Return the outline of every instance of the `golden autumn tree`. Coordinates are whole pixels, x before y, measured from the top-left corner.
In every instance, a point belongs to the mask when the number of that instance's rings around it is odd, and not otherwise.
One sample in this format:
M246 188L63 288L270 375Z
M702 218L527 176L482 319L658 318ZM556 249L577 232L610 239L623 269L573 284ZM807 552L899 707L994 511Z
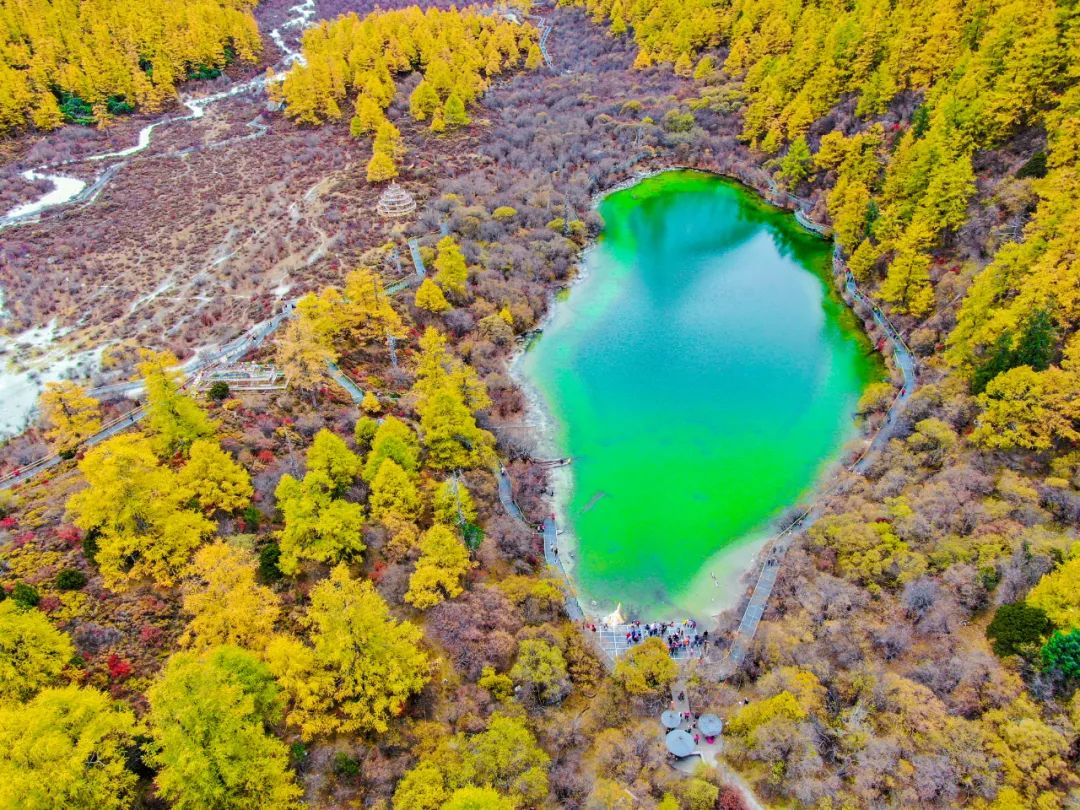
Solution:
M150 440L141 435L121 434L98 445L89 452L78 466L88 485L68 500L67 509L76 525L84 531L96 533L98 548L96 559L107 587L124 590L147 576L162 586L173 584L202 540L213 533L214 524L201 515L183 508L184 493L177 485L176 474L160 464Z
M362 467L361 459L349 449L344 440L328 429L323 428L315 436L306 454L307 471L329 482L329 491L334 497L343 494L354 482Z
M365 392L360 405L361 409L365 414L372 415L376 415L382 411L382 405L377 395L373 392L369 390Z
M420 609L427 609L445 600L458 596L463 590L462 580L474 564L470 558L468 550L452 530L442 524L436 524L425 533L420 542L421 555L409 580L409 589L404 598L409 603Z
M221 806L272 810L302 807L300 791L289 768L287 746L268 731L281 717L280 691L267 667L253 654L235 647L220 646L201 654L186 652L174 654L147 692L150 708L146 718L152 740L148 759L158 770L155 780L160 795L181 810Z
M276 359L283 372L287 386L311 394L327 380L327 364L336 361L337 355L332 346L330 336L320 329L317 320L301 311L296 318L289 323L277 343Z
M67 454L102 428L100 403L86 393L84 388L71 381L47 382L40 398L39 407L43 420L47 426L45 437L55 451Z
M1007 450L1011 449L1048 450L1058 441L1075 443L1080 442L1080 389L1075 375L1054 367L1039 373L1029 366L1023 365L1006 371L992 379L977 399L983 411L971 436L973 441L987 448Z
M49 810L60 807L76 810L122 810L132 805L137 777L127 766L127 757L137 731L136 719L128 707L96 689L72 686L44 690L26 704L0 706L0 743L4 752L0 759L0 805L23 810Z
M443 739L428 749L417 764L404 775L395 788L393 803L396 810L425 810L445 807L462 788L497 788L500 793L509 796L514 806L529 807L541 806L549 790L547 770L551 759L541 747L523 719L496 713L489 719L486 730L473 734L459 733Z
M468 277L468 269L464 257L458 244L452 236L446 236L439 240L437 247L438 252L434 265L436 270L435 281L442 289L456 297L463 297L466 293L466 284Z
M413 391L417 396L417 409L421 422L421 430L428 453L427 464L435 469L471 468L488 464L493 458L494 437L477 426L474 411L483 409L491 405L485 387L472 368L451 357L446 349L445 337L436 329L428 328L420 340L421 352Z
M419 466L420 445L419 440L413 430L405 423L391 415L382 420L371 439L371 447L364 465L362 473L364 479L370 482L375 478L384 460L391 459L402 469L411 474L416 472Z
M335 315L339 330L346 333L356 341L362 343L374 340L386 341L392 338L403 338L407 333L399 314L395 309L380 277L372 268L362 266L350 272L346 277L343 302Z
M650 637L640 644L632 648L617 661L614 676L615 680L629 693L635 695L645 695L656 694L678 676L678 666L672 659L667 648L660 638Z
M436 314L448 311L451 307L440 287L431 278L424 278L417 290L414 302L417 308Z
M434 88L426 79L422 79L417 85L410 96L410 113L415 120L422 122L427 121L440 105L440 99Z
M192 500L205 512L221 511L235 512L250 503L253 493L253 489L248 471L221 448L217 441L210 439L197 439L191 444L188 462L177 473L176 482L181 492L180 497L181 501Z
M415 521L419 515L421 504L416 486L407 472L392 458L385 458L380 463L377 471L371 480L371 493L368 501L372 518L385 522L387 518L409 521Z
M450 525L475 522L477 515L475 506L472 496L464 484L455 477L444 480L436 489L432 498L432 505L434 517L437 522Z
M428 657L420 648L421 631L409 622L396 622L390 615L388 607L369 581L353 579L343 564L335 569L311 591L311 603L305 621L310 630L309 643L290 637L277 637L266 651L269 665L288 696L287 722L298 727L304 739L333 734L387 731L390 721L401 713L408 698L420 690L428 679Z
M1063 563L1059 568L1044 575L1028 594L1026 601L1029 605L1042 609L1050 620L1059 628L1065 630L1080 628L1080 548L1076 548L1073 557Z
M0 601L0 704L24 702L41 689L55 683L74 655L74 647L67 635L56 629L45 615L36 609L23 610L12 600Z
M195 555L188 573L190 577L184 588L183 609L191 617L181 639L182 644L201 650L224 644L260 651L267 645L280 612L280 599L274 592L256 581L256 560L251 552L219 541L202 547Z
M373 183L380 183L397 177L398 173L394 160L390 154L381 150L375 150L366 167L366 177L368 182Z
M0 135L29 126L51 130L68 121L99 124L112 115L139 107L153 112L176 94L176 86L187 78L216 75L235 58L255 62L262 44L248 0L146 0L137 4L55 3L45 0L5 3L0 19L0 40L10 45L0 52Z
M287 474L281 478L275 492L278 508L282 514L285 526L278 533L281 551L279 566L282 572L291 575L298 572L301 560L307 559L327 563L356 557L366 549L362 536L363 506L333 496L333 482L323 473L309 473L300 481Z
M493 457L494 439L491 434L477 426L475 417L459 391L448 385L438 389L423 399L416 408L421 418L421 427L428 452L427 463L434 469L466 469L487 465Z
M183 374L178 368L178 360L170 353L141 350L138 368L145 387L147 402L147 431L151 438L156 452L163 457L179 452L186 452L195 440L212 435L216 429L215 424L194 399L181 391Z
M465 787L457 790L450 796L448 801L442 805L441 810L515 810L517 804L509 797L504 796L494 789L489 787Z

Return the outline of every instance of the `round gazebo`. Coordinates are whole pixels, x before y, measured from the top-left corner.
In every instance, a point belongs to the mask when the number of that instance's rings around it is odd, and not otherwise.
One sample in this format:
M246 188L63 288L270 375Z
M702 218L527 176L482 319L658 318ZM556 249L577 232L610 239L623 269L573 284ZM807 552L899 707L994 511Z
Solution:
M393 181L382 194L377 204L377 213L384 217L399 217L406 216L414 212L418 206L411 194Z
M719 736L722 732L723 725L721 719L714 714L702 714L698 720L698 728L702 735L709 739Z
M682 717L680 713L673 710L665 710L661 715L661 721L664 726L669 729L675 729L679 727L682 721Z
M677 729L669 732L666 736L665 740L667 748L670 754L679 759L683 759L694 754L696 745L692 736L685 730Z

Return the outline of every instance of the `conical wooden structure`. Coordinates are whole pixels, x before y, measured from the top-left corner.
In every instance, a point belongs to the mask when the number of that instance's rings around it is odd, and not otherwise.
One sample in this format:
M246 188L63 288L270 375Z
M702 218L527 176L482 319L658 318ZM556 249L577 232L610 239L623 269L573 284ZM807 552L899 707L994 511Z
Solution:
M401 217L413 213L416 209L416 202L410 193L394 182L383 192L377 204L377 212L384 217Z

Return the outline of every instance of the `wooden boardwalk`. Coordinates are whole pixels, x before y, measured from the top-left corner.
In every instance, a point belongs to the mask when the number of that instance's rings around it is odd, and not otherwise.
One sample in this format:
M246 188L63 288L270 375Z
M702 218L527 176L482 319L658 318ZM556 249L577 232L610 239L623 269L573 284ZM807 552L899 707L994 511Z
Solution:
M417 237L412 237L407 242L410 250L410 254L413 261L416 273L418 277L423 278L426 276L426 268L419 247L419 243Z
M842 273L845 279L844 290L853 302L857 301L869 309L874 321L884 334L892 349L895 364L902 376L902 387L890 405L884 422L862 454L847 467L850 472L862 473L876 455L889 442L901 414L917 386L916 361L902 336L881 311L863 292L846 266L838 249L834 250L834 269ZM753 592L746 606L726 657L721 663L720 678L730 677L743 664L766 608L785 556L795 534L809 528L821 515L820 499L827 491L819 494L817 504L802 514L773 540L759 571Z

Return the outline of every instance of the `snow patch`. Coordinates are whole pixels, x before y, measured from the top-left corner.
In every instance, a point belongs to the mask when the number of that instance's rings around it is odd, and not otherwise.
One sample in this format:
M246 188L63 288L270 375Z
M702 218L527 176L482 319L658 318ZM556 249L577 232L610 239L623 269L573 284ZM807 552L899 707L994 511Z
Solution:
M104 346L80 352L71 352L55 343L71 330L58 327L55 319L46 326L29 329L15 336L0 336L0 355L5 361L0 373L0 438L16 435L28 427L34 415L38 399L46 383L64 379L89 377L99 369Z

